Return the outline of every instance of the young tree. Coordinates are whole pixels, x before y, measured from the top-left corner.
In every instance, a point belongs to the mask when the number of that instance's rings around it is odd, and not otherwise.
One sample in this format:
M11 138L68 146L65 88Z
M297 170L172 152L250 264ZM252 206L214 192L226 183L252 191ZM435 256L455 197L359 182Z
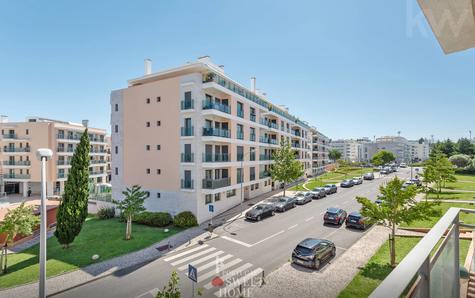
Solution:
M432 154L430 158L426 162L426 166L422 175L424 180L427 184L434 183L436 187L437 195L437 199L440 199L440 194L446 182L455 182L456 178L454 174L455 172L452 164L446 156L446 155L438 151Z
M450 162L458 168L463 168L467 167L470 163L471 161L470 156L463 154L455 154L457 155L452 155L449 159Z
M88 213L89 181L89 160L90 144L87 128L82 135L79 143L75 150L71 163L71 167L69 171L62 200L57 213L57 224L55 234L59 243L63 245L63 248L68 248L69 246L79 234L81 230Z
M171 276L167 286L164 286L162 290L159 290L157 294L156 293L156 298L181 298L181 294L179 286L179 281L180 279L176 271L171 272Z
M0 268L5 274L7 271L7 249L9 244L11 244L16 236L19 235L27 236L32 234L35 228L39 223L39 217L33 214L33 206L25 206L24 201L20 206L14 209L9 210L0 226L0 233L6 233L6 238L4 244L3 242L2 250L0 254Z
M403 223L409 224L413 221L426 219L437 214L437 210L433 208L437 203L426 201L416 201L415 198L418 189L414 186L410 186L404 189L402 186L404 182L396 177L388 182L386 186L381 186L380 190L382 197L382 203L379 205L363 197L357 197L357 201L362 205L361 214L368 219L369 223L378 223L390 228L391 232L390 243L390 263L392 267L396 267L396 258L395 235L397 226Z
M336 149L331 149L328 153L328 155L329 159L333 161L333 163L334 163L341 158L342 155L341 152Z
M270 168L270 172L271 176L274 181L279 181L284 183L284 197L285 195L285 185L297 179L302 176L304 172L302 163L295 159L295 151L293 150L288 142L282 142L281 147L274 152L273 157L274 162Z
M144 203L145 200L148 196L147 192L141 190L141 188L138 184L131 187L133 188L128 188L123 193L125 197L122 201L112 200L117 207L126 218L126 229L125 240L130 240L132 232L132 221L134 216L141 212L145 210Z
M393 153L389 151L385 150L382 150L378 152L372 157L372 161L373 165L379 166L390 163L396 159Z

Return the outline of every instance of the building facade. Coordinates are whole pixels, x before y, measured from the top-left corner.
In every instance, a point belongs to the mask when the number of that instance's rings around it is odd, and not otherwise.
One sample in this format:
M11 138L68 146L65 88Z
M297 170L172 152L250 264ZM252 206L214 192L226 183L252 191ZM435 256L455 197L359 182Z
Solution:
M86 127L85 125L36 117L32 117L23 122L8 122L7 118L3 118L0 122L0 194L21 194L26 197L29 189L32 195L39 195L41 191L40 163L36 156L36 150L40 148L50 148L53 152L53 158L47 162L47 196L62 194L73 154L82 134ZM88 127L91 148L90 155L90 183L95 184L105 183L107 172L106 130Z
M315 128L311 129L312 137L312 175L317 175L321 174L325 172L327 166L331 164L328 154L330 147L330 139L320 132Z
M151 62L146 60L144 76L129 81L127 88L111 92L112 162L112 197L121 199L124 188L136 184L141 185L149 196L145 203L146 208L153 211L165 211L174 214L183 211L192 211L200 222L211 218L210 203L214 208L214 214L218 214L249 199L279 187L271 179L269 173L272 153L284 142L289 142L296 153L296 157L302 162L306 175L312 175L312 135L310 126L289 113L287 109L274 104L255 88L255 78L251 79L251 88L244 87L225 74L223 68L212 63L209 57L202 57L195 62L179 67L155 73L151 72Z
M357 140L351 139L339 139L337 140L332 140L330 144L331 144L331 149L335 149L339 151L341 154L341 159L350 162L360 162L362 159L362 146Z
M430 145L428 141L429 140L415 140L413 141L409 141L409 143L411 147L411 161L414 162L418 162L427 160L429 158L430 150Z
M411 146L408 140L403 137L397 136L385 136L376 139L376 150L379 151L384 150L392 152L396 158L396 162L403 162L407 163L411 162Z

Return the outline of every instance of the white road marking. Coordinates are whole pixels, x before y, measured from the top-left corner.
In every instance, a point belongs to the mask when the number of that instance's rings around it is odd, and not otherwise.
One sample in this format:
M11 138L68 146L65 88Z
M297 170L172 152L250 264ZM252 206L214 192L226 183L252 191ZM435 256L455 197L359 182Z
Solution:
M252 245L236 239L229 237L225 236L221 236L221 238L227 240L241 245L249 248L249 247L253 246Z
M314 216L310 217L306 219L305 218L305 222L311 221L313 218L314 220ZM322 214L323 214L323 213L322 212Z
M220 278L224 281L225 281L231 277L244 271L253 266L251 265L253 264L247 263L238 268L225 274L224 276L220 276ZM210 289L214 286L210 282L204 286L204 288L209 290Z
M206 250L202 251L201 251L190 256L186 257L182 259L180 259L170 264L173 266L175 266L177 265L193 259L199 256L206 254L215 250L217 249L213 247L210 248Z
M205 248L209 246L205 244L203 245L202 245L192 249L186 251L175 255L167 258L163 260L167 262L182 256L186 255L195 251L197 251Z
M198 276L198 282L201 282L208 279L209 278L214 276L217 275L216 270L212 270L212 271L206 273ZM220 267L221 270L224 270L231 267L236 265L242 261L242 260L238 258L239 259L235 259L227 263Z
M297 227L299 225L297 224L296 224L292 226L287 229L288 230L290 230Z
M337 246L336 246L336 248L342 250L346 251L348 249L346 248L341 247Z
M225 261L225 260L229 259L233 257L233 255L229 254L222 257L217 258L213 261L204 265L201 266L197 268L197 271L200 272L213 266L215 266L220 263Z
M158 291L158 288L155 288L151 290L139 295L134 298L138 298L143 297L146 295L147 295L146 297L150 297L149 295L153 296L154 297L155 297Z
M235 288L241 284L243 284L246 282L259 274L261 274L263 270L260 268L258 268L253 271L240 278L239 279L234 281L223 289L219 289L221 290L216 292L213 294L219 297L220 297L220 294L224 293L228 293L230 290Z
M190 264L194 266L195 266L207 260L211 259L220 255L224 253L223 251L219 251L214 253L199 259L178 268L178 270L182 271L188 268L188 265Z
M278 232L255 243L250 246L253 246L257 245L259 244L276 236L285 232L286 231L282 230Z

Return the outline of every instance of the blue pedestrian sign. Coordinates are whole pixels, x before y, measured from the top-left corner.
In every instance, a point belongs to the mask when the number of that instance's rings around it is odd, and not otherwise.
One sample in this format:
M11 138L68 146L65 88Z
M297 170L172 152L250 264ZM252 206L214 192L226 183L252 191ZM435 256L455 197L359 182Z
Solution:
M195 282L197 282L198 277L197 268L193 266L190 263L188 266L188 275L189 279L190 279Z
M210 204L208 205L209 209L209 212L213 213L214 211L214 205Z

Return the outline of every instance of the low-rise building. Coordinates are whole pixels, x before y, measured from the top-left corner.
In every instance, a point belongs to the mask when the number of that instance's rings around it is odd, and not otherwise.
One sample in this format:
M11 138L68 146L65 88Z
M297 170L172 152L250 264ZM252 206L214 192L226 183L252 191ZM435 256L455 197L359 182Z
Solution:
M40 148L50 148L53 152L53 158L47 162L47 173L46 180L48 196L61 195L63 192L73 154L82 134L86 128L87 122L80 124L37 117L31 117L22 122L8 122L8 118L4 117L0 123L0 194L21 194L26 197L30 189L32 195L36 195L41 193L40 161L36 158L36 150ZM90 139L90 159L89 178L91 184L106 183L108 158L106 138L106 130L88 127L88 132Z

